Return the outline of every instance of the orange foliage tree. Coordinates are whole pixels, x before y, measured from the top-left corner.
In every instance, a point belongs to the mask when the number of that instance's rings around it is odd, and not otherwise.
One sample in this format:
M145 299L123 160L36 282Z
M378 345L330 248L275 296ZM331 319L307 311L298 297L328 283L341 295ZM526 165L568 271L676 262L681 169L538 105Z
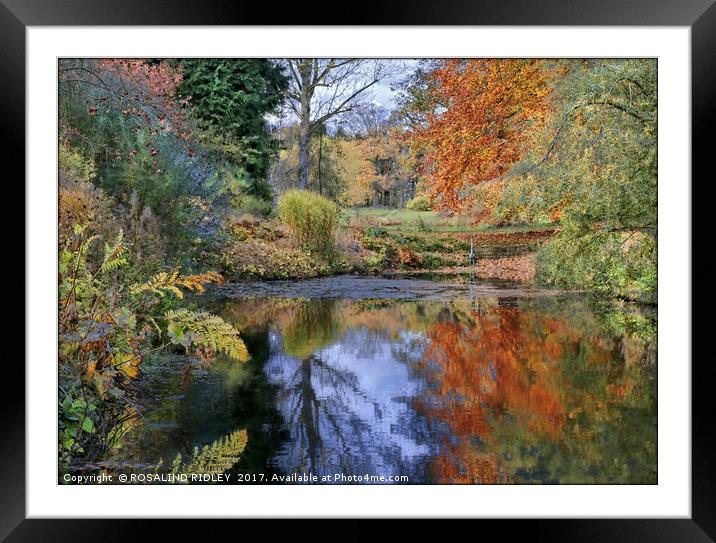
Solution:
M520 158L534 132L544 125L549 113L551 88L548 81L549 70L542 61L529 59L447 59L431 73L433 84L430 88L436 108L426 116L426 122L413 127L407 137L411 144L422 153L421 168L429 196L442 207L455 212L463 210L472 200L469 188L473 186L505 175Z

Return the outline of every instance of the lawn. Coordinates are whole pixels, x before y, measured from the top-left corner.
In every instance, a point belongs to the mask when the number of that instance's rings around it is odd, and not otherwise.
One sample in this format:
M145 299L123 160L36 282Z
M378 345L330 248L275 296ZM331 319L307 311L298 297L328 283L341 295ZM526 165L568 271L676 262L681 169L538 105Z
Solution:
M374 208L345 208L342 213L345 220L351 226L378 226L388 230L408 231L417 230L427 230L439 232L490 232L513 233L544 230L554 228L554 224L530 224L499 227L482 224L478 225L469 225L469 218L462 216L449 216L433 211L417 211L404 208L391 208L378 207Z

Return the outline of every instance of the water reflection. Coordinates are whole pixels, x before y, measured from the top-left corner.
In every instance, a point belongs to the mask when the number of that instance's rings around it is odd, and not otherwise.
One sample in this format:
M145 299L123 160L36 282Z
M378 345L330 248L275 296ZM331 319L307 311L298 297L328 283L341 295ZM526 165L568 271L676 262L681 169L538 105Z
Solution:
M430 344L423 361L430 366L429 380L436 385L424 396L416 399L420 410L428 416L448 422L453 439L442 448L433 465L440 482L491 483L533 482L558 483L655 482L656 434L654 374L655 362L649 341L602 335L586 321L573 322L530 308L498 308L472 313L465 322L438 322L427 331Z
M601 315L590 310L583 301L571 299L497 299L434 301L259 298L221 301L215 310L242 330L252 355L251 363L239 369L222 361L191 380L183 396L170 395L179 380L166 378L166 371L156 375L166 380L167 398L150 418L139 439L142 460L158 455L171 459L176 451L202 445L239 429L247 429L248 441L240 460L229 471L236 474L407 475L410 483L656 483L656 362L653 323L639 314Z
M412 375L410 366L404 363L394 342L365 328L345 330L339 342L330 342L307 355L303 342L297 351L287 336L273 335L274 355L269 360L266 369L270 381L280 386L278 404L290 431L290 439L272 461L284 472L310 472L319 475L403 474L413 478L425 479L425 461L433 451L427 442L427 421L410 406L410 399L420 394L424 385ZM314 347L316 338L308 335L308 343ZM411 343L408 334L398 342Z

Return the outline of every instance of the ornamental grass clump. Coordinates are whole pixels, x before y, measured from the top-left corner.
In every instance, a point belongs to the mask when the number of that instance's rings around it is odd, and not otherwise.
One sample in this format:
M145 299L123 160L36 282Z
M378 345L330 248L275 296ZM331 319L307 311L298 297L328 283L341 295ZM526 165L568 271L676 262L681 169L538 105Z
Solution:
M309 191L301 190L289 190L280 197L278 203L278 209L281 220L290 228L297 243L302 247L316 254L330 256L335 250L336 233L339 224L340 210L336 204L325 197Z

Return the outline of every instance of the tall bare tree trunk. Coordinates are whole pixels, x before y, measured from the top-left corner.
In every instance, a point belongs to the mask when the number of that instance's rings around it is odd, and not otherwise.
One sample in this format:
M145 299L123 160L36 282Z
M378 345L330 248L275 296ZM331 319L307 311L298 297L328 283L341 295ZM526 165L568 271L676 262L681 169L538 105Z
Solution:
M300 90L300 105L301 113L300 117L299 152L298 183L300 189L305 189L308 183L310 164L311 159L310 144L311 135L314 127L311 121L311 101L315 90L308 84L311 80L312 71L310 59L303 59L298 68L301 79L303 84Z
M298 177L298 184L300 189L305 189L308 183L308 178L311 158L310 147L310 126L306 123L302 122L299 138L299 154Z
M287 59L285 64L290 74L290 87L287 93L290 108L300 120L299 144L298 187L304 190L308 184L311 156L310 141L313 131L322 126L332 118L351 110L362 94L385 77L387 73L380 64L375 64L372 69L361 72L360 67L373 62L383 62L375 59L333 59L302 58L298 59ZM326 87L326 92L322 99L320 95L312 108L312 103L317 87ZM317 113L317 118L311 119L312 109Z
M322 173L321 169L322 165L322 148L323 132L322 128L319 137L319 146L318 169L318 181L319 193L321 196L323 192L322 185Z

